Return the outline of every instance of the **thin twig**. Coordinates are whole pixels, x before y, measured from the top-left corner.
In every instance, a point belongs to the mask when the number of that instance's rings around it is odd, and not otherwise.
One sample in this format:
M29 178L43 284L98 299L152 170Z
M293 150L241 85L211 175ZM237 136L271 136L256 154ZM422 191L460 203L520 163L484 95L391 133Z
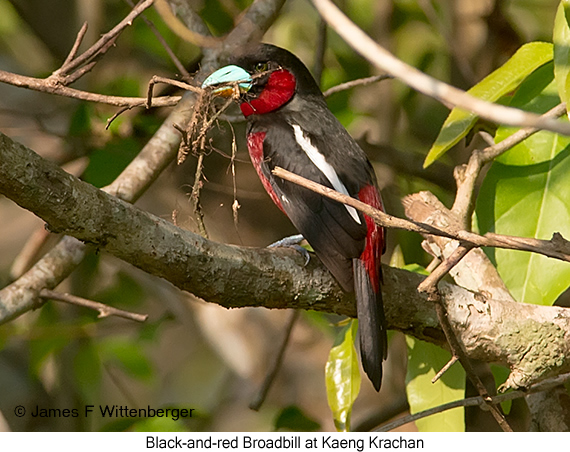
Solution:
M232 133L232 139L231 146L232 152L230 161L230 165L232 176L233 197L232 210L234 227L237 235L241 243L241 237L239 233L238 225L238 221L239 217L238 213L241 206L238 200L237 191L236 171L235 166L237 151L237 143L235 133L233 126L229 124L230 129Z
M136 5L126 17L88 49L80 55L75 56L87 30L86 23L80 29L71 50L62 66L45 79L41 79L19 75L4 71L0 71L0 82L37 91L88 101L102 103L122 107L132 107L145 105L141 98L135 98L101 95L71 88L68 85L74 82L91 70L96 64L95 60L105 54L114 44L119 35L126 27L130 26L135 18L152 5L154 0L143 0ZM172 106L177 104L181 97L177 96L155 99L155 106Z
M108 118L106 123L105 130L108 130L114 120L119 116L126 111L130 110L133 107L123 107L121 108L109 118Z
M564 261L570 262L570 243L556 232L551 240L543 240L488 233L483 236L461 229L449 228L444 230L428 224L407 220L389 215L369 205L347 195L342 194L334 190L304 178L276 166L273 171L274 175L309 189L324 196L355 208L372 218L375 222L383 227L406 230L423 234L435 235L458 240L464 243L479 247L485 246L499 248L520 250L533 252Z
M70 75L65 78L64 83L65 85L69 85L73 83L90 71L94 68L97 62L95 61L91 61L84 66L75 71L74 73Z
M474 204L475 184L484 165L488 163L534 134L541 129L533 127L528 127L519 130L500 142L487 147L482 150L474 150L467 164L463 166L457 167L455 172L457 185L456 197L453 206L451 210L459 216L462 220L465 228L470 227ZM566 103L561 103L541 116L545 118L556 118L562 116L566 111Z
M80 90L57 83L53 83L50 79L42 79L15 74L0 70L0 82L19 87L61 96L98 103L102 103L119 107L141 107L145 106L147 102L147 98L137 97L128 97L104 95ZM153 106L157 107L174 106L180 101L181 96L162 96L157 98L153 98Z
M234 94L225 103L221 108L208 118L210 110L210 102L212 91L209 89L199 89L192 116L187 128L184 130L177 128L181 133L183 137L179 150L177 161L179 165L183 163L189 152L197 155L205 153L206 135L213 124L220 116L232 103L239 92L237 86L233 86Z
M375 430L375 432L387 432L395 429L408 423L416 421L426 417L460 407L479 406L486 410L487 402L480 396L476 396L451 402L426 410L413 414L408 415L390 422ZM518 390L507 393L494 396L490 398L493 404L497 404L524 397L529 394L545 391L565 383L570 380L570 372L541 382L529 388L525 391Z
M459 357L455 355L453 355L449 361L444 365L436 375L432 378L431 383L434 384L456 363L459 359Z
M99 58L113 46L118 36L126 27L131 25L133 20L151 6L154 0L143 0L133 7L130 13L110 31L104 35L93 45L79 56L75 56L87 30L87 24L83 25L76 38L71 50L62 66L46 79L41 79L23 76L3 71L0 71L0 81L16 86L87 101L97 102L122 107L131 108L144 105L140 98L132 98L113 96L107 96L74 89L67 86L80 78L92 69L96 63L95 58ZM177 104L180 99L179 95L159 98L154 100L154 106L172 106ZM185 75L189 75L182 66L181 72ZM184 89L189 90L194 89L185 84ZM149 97L152 92L152 85L149 85ZM147 97L146 104L151 105ZM176 85L176 80L169 83ZM163 43L168 48L167 44Z
M438 257L433 257L433 258L430 262L426 268L426 271L430 273L438 267L436 266L439 266L441 262L441 259ZM423 243L422 241L422 245L423 247Z
M154 85L158 83L162 83L174 86L187 91L191 91L200 95L204 90L200 88L181 81L168 78L160 76L154 75L149 82L147 92L147 99L146 108L148 109L153 106L153 93Z
M452 268L474 247L471 243L466 245L460 244L449 257L448 257L435 268L430 274L418 287L418 292L428 293L428 300L432 295L437 293L437 285L445 275L447 275Z
M285 352L289 342L293 328L299 317L300 310L294 310L291 314L285 332L283 339L281 343L274 361L269 369L265 379L254 400L249 404L249 408L253 410L258 411L266 398L269 390L282 364Z
M464 351L455 333L447 315L446 308L438 291L436 295L432 295L432 300L436 302L435 306L439 321L453 355L457 356L468 377L477 390L484 401L488 403L488 409L503 431L512 433L512 429L498 406L492 403L492 400L486 388L472 366L471 362ZM433 300L437 294L438 300Z
M79 48L83 40L88 29L88 23L84 22L78 33L74 43L72 47L63 64L64 67L66 65L76 57Z
M108 32L101 36L99 40L88 49L80 55L72 60L64 64L56 71L51 76L61 77L70 74L72 71L86 63L96 56L99 56L107 50L109 43L114 41L124 29L132 24L135 18L141 14L153 4L154 0L141 0L130 12L127 16L112 29Z
M129 312L119 309L94 301L79 297L71 294L58 292L44 288L40 292L40 298L49 299L60 301L78 306L85 307L99 312L98 318L104 318L110 316L115 316L139 322L147 321L148 315Z
M191 118L186 129L182 129L175 124L175 128L181 133L182 137L177 157L177 164L179 165L184 162L189 152L192 151L193 144L192 137L196 130L204 115L203 111L205 102L206 90L202 90L194 102L193 111Z
M195 179L191 194L191 198L193 203L193 209L195 218L197 222L200 233L203 237L208 238L208 234L204 222L204 215L201 204L200 200L200 196L203 185L202 178L203 165L204 153L200 153L198 156L197 165L195 175Z
M327 90L322 94L327 97L333 94L346 90L351 89L357 86L364 86L381 81L388 79L393 79L394 77L388 74L379 75L358 79L349 81L332 87Z
M218 111L216 111L208 120L206 115L203 116L203 121L198 134L196 138L193 143L193 145L200 143L204 143L205 138L206 134L213 124L220 116L233 102L234 98L229 98L222 106ZM208 95L204 98L209 100L209 91Z

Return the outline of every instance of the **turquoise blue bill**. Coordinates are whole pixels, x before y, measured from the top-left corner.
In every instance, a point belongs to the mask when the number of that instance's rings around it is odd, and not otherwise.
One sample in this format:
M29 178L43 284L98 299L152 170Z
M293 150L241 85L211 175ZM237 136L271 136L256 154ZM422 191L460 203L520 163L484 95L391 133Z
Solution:
M251 88L252 79L250 74L241 67L234 65L229 65L219 69L206 78L202 85L202 88L213 86L224 83L232 83L239 82L238 85L240 90L247 91Z

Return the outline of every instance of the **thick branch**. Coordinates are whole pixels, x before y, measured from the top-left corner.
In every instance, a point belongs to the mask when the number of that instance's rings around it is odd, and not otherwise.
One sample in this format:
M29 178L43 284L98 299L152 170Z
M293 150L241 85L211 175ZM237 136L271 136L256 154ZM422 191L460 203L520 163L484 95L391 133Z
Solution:
M155 181L158 176L175 157L180 141L180 135L174 126L185 127L192 113L193 97L191 93L187 93L138 155L112 184L108 186L104 190L126 201L133 202ZM67 236L62 239L58 245L51 250L20 278L2 291L7 298L4 304L0 303L0 323L20 315L37 306L37 299L42 288L53 289L70 274L84 256L85 246L74 238ZM205 49L201 69L194 79L199 83L210 72L224 62L226 53L237 46L241 46L268 28L277 15L285 0L255 0L233 31L229 34L223 49ZM202 33L208 32L197 15L188 26Z
M315 257L305 268L302 256L291 250L256 249L218 244L186 231L120 200L66 173L57 166L44 160L32 151L0 134L0 192L44 219L52 229L66 233L108 252L152 274L163 277L181 289L189 291L206 300L228 307L263 306L270 308L303 308L354 316L356 311L352 295L343 293L329 273ZM535 306L489 299L456 286L441 283L441 291L450 320L469 357L509 365L513 371L507 383L508 387L526 386L541 379L570 370L570 314L563 308ZM424 277L406 271L384 267L384 294L389 327L441 345L445 343L433 305L415 289ZM11 308L17 304L12 285L0 291L0 323L12 317ZM29 286L28 291L39 290Z

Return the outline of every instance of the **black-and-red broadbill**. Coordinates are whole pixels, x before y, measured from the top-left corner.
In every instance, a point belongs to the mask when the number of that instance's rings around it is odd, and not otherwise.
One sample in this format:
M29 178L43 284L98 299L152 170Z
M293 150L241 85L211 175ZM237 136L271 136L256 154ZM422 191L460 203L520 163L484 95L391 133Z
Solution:
M316 82L302 62L287 50L269 44L259 44L246 50L231 60L231 64L216 71L204 81L203 87L213 87L216 94L229 96L238 86L241 111L248 120L247 141L250 157L263 185L273 201L288 217L345 291L355 292L359 325L360 348L363 367L375 388L379 390L382 377L382 362L387 356L387 340L380 284L381 278L381 258L384 248L384 230L366 216L349 206L336 202L297 185L273 176L272 169L277 166L351 196L376 208L382 209L382 203L373 169L364 152L330 111ZM234 82L234 88L223 88Z

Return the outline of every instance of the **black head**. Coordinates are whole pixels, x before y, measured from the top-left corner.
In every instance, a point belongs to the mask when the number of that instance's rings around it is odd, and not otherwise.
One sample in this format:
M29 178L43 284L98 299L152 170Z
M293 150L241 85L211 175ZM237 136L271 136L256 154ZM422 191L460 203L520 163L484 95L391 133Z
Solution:
M261 86L266 83L271 72L280 69L285 69L294 76L296 84L296 93L305 96L309 95L314 96L321 96L322 94L319 87L311 74L307 68L297 57L287 50L270 44L261 43L255 45L246 47L243 51L230 59L230 63L243 68L254 77L258 74L266 73L267 75L258 79L254 84Z
M289 109L303 109L312 104L324 104L324 99L317 84L304 64L295 56L287 50L268 44L259 44L252 46L248 46L230 59L230 64L218 70L209 76L204 82L203 87L214 87L214 93L224 96L232 95L239 86L241 109L245 116L258 115Z

